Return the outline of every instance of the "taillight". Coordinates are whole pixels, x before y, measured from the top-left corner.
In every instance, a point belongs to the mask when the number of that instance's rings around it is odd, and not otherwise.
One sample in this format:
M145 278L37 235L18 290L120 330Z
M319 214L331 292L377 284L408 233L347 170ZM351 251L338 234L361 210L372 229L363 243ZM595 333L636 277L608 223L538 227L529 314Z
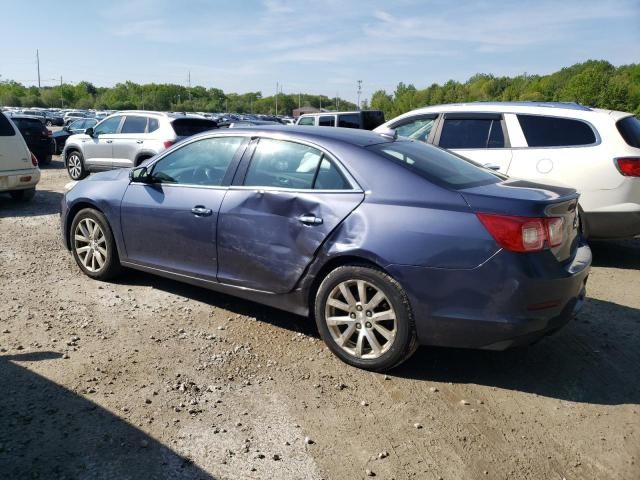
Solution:
M564 242L564 219L560 217L542 218L511 216L482 213L477 213L478 218L499 245L508 250L516 252L529 252L542 250L546 242L552 247L560 245Z
M166 149L173 145L175 142L176 141L168 140L163 142L164 148Z
M618 169L622 175L627 176L636 177L640 177L640 158L636 157L625 157L621 158L617 158L615 159Z
M32 165L35 167L39 166L38 165L38 161L36 156L32 153L31 152L31 157Z

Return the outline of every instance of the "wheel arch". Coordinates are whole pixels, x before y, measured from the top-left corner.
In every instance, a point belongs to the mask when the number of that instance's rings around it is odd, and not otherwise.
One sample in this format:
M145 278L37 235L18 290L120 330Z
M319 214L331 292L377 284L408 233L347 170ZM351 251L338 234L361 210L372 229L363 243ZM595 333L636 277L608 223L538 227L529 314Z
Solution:
M66 216L64 228L64 238L65 246L67 250L71 250L71 228L74 219L79 212L84 209L89 208L95 210L99 212L106 217L105 212L101 209L95 204L88 201L84 200L74 204L69 210ZM117 247L117 241L116 244Z

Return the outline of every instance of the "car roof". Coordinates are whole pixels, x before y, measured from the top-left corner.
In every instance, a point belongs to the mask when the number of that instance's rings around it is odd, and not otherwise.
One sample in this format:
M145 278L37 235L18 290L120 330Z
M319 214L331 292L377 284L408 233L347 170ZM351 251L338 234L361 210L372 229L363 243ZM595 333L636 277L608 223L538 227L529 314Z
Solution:
M296 139L312 141L335 141L356 146L363 147L383 143L391 142L394 139L366 130L345 128L329 127L295 126L297 125L259 125L261 126L235 128L231 130L222 130L229 135L234 134L249 134L258 136L265 135L271 135L280 133L285 134L288 139ZM205 132L201 135L205 136L214 133L222 133L221 129Z

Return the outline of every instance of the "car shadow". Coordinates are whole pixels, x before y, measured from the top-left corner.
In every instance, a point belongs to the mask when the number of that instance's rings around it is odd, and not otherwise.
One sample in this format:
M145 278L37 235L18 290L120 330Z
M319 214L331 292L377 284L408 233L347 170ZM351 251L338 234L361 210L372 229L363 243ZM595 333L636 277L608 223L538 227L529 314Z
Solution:
M640 310L589 298L579 316L556 334L542 339L535 345L501 352L423 347L407 362L391 372L398 377L441 382L469 383L525 392L572 402L613 405L640 403L640 384L638 380L638 367L640 363Z
M0 355L0 383L3 387L0 402L0 479L37 478L80 478L103 479L146 478L169 479L213 479L212 475L202 470L190 461L135 427L89 400L27 369L23 364L36 361L65 362L59 352L37 352L14 355Z
M49 164L40 163L40 167L41 169L52 170L60 170L65 169L65 167L64 162L59 158L61 157L54 157Z
M115 282L126 285L151 286L169 293L201 302L217 308L223 308L237 314L254 318L259 321L271 324L280 328L297 332L313 337L320 338L316 326L313 320L260 304L215 291L135 270L127 270L125 274L118 278Z
M532 393L552 398L578 402L601 404L640 404L640 384L637 380L637 367L640 363L640 310L596 299L588 298L579 316L555 335L543 338L536 345L500 352L429 347L422 347L405 363L392 371L388 375L416 380L479 384ZM278 327L320 338L314 321L262 305L198 287L136 271L131 271L119 279L122 284L152 286L161 290L256 319Z
M640 239L632 239L630 240L606 241L590 241L589 245L592 251L593 257L593 266L625 269L640 269Z
M63 195L61 193L47 190L40 190L36 189L36 195L30 202L21 202L13 200L9 194L0 194L0 218L17 217L30 217L56 214L60 212L60 206Z

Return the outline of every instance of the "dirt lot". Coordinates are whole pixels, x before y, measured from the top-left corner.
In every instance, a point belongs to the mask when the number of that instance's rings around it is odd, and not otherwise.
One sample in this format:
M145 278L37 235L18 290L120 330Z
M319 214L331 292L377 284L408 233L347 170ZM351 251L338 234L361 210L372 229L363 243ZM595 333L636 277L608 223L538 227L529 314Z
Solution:
M16 204L6 195L0 197L0 478L164 479L193 478L355 479L370 476L399 479L640 479L640 241L594 244L594 266L588 287L588 301L579 318L557 334L530 348L505 353L422 348L408 363L386 376L348 368L328 352L310 321L265 307L146 274L129 272L116 283L100 283L84 277L59 242L58 207L67 175L57 159L44 171L38 194L30 205Z

